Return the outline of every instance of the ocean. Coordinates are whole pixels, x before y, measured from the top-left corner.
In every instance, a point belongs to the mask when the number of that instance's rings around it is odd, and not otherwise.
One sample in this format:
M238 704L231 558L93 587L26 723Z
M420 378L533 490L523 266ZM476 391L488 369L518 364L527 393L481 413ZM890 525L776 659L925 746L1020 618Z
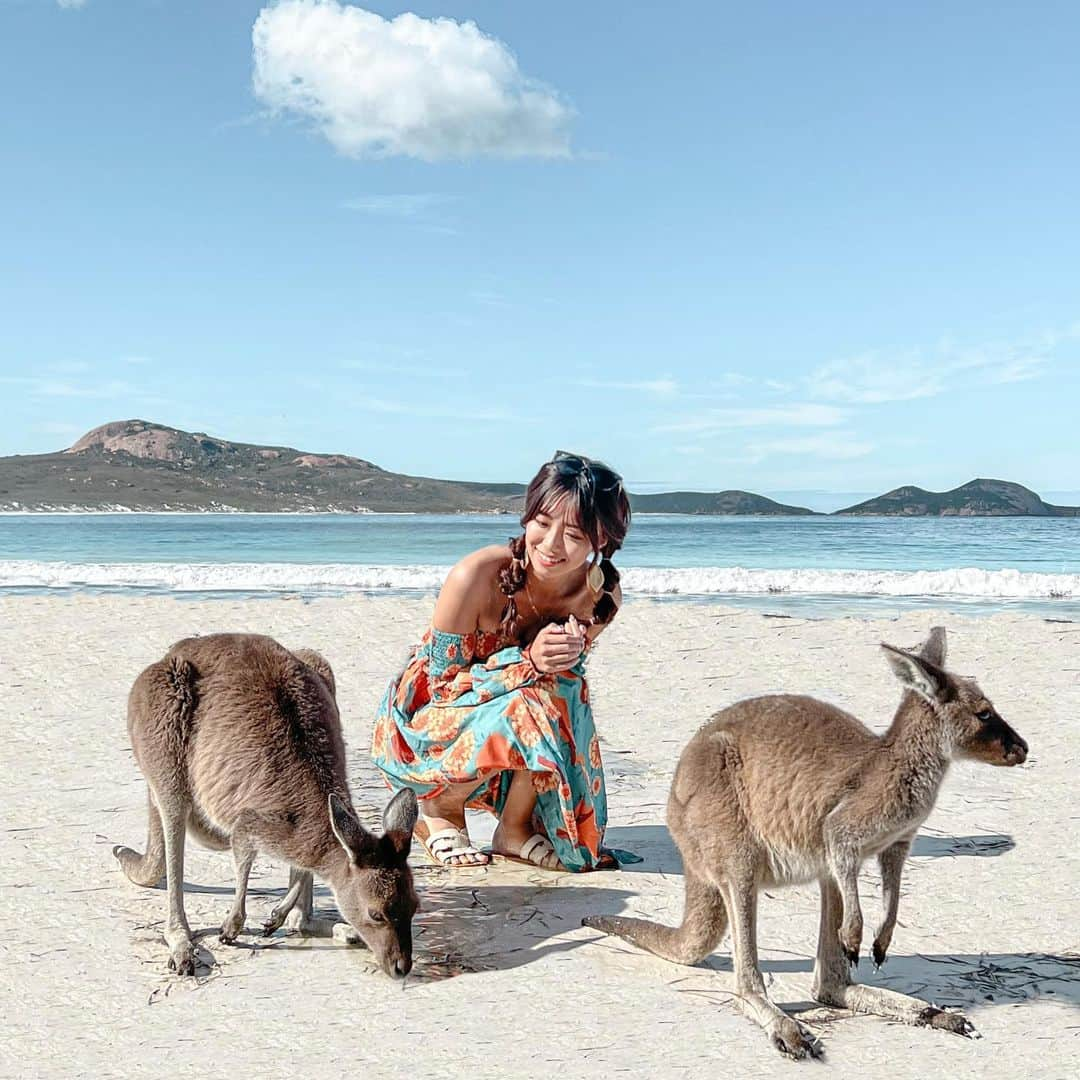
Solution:
M920 605L962 611L1026 610L1067 619L1080 619L1080 518L708 517L637 515L624 549L616 556L626 595L669 599L696 598L790 614L880 614ZM0 593L110 592L170 594L187 597L299 595L306 598L351 592L435 592L449 567L472 548L502 542L520 529L512 516L489 515L0 514Z

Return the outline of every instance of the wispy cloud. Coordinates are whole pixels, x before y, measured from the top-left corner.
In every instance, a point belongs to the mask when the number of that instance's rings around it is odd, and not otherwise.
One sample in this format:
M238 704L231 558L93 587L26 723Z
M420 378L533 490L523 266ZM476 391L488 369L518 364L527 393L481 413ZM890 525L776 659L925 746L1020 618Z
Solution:
M735 428L772 427L829 427L839 425L847 418L847 411L833 406L814 403L799 403L785 406L771 406L747 408L713 408L694 416L657 425L651 429L654 433L677 432L707 435Z
M405 376L421 378L464 378L468 373L461 368L398 362L393 361L379 362L364 360L346 360L341 362L340 367L346 370L380 373L384 375Z
M334 0L285 0L263 7L252 29L254 95L275 114L287 114L309 121L342 154L353 157L407 156L429 161L487 156L560 158L570 156L569 133L574 111L553 89L522 73L510 48L469 21L460 23L445 17L426 19L407 12L392 19Z
M81 8L85 6L87 0L57 0L57 3L60 8L67 10L73 10Z
M1043 376L1055 362L1055 350L1064 343L1080 340L1080 323L1062 330L1050 331L1015 341L986 343L974 346L961 346L946 338L934 346L870 351L857 356L824 364L811 373L805 381L810 395L816 399L851 404L878 404L929 398L969 385L1002 385L1028 381Z
M469 423L495 421L509 421L522 422L522 418L502 410L477 408L472 407L436 406L423 405L411 400L399 401L367 396L352 399L351 404L357 408L377 413L392 414L402 414L414 417L441 418L460 420L467 419Z
M74 424L48 421L36 425L36 430L41 433L45 434L61 436L75 436L82 435L86 429Z
M89 370L90 366L87 362L75 360L76 361L60 361L49 363L45 365L50 372L65 375L78 374L83 373Z
M108 380L98 384L81 383L44 376L8 377L0 377L0 383L22 387L32 396L69 398L108 399L134 396L145 397L139 389L131 384L120 380Z
M767 457L781 455L800 457L810 457L829 460L850 460L867 456L875 450L874 444L861 440L848 431L832 431L818 435L804 437L775 439L750 444L747 449L753 458L761 460Z
M346 200L341 204L344 208L376 216L395 218L414 218L438 207L453 201L455 196L437 193L398 193L365 195Z
M583 387L637 392L667 397L677 394L679 390L679 384L671 378L665 378L649 380L626 381L588 378L574 380L574 384Z
M945 390L946 380L941 371L926 364L917 352L895 354L871 353L822 365L807 378L807 385L811 396L825 400L856 404L871 404L918 399L935 396Z
M484 306L499 308L505 308L513 306L511 300L504 294L492 289L473 289L469 294L470 298L475 302Z

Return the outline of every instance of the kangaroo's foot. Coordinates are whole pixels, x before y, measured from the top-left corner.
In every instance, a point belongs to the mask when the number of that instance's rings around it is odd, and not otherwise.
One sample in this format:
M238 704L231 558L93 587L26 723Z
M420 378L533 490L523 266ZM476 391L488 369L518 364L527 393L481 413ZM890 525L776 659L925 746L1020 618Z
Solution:
M826 987L815 991L815 997L824 1004L860 1013L877 1015L915 1026L930 1027L967 1037L976 1036L976 1029L964 1015L958 1012L950 1012L936 1007L921 999L884 988L865 986L858 983L841 986Z
M183 932L182 935L171 936L167 937L170 950L168 969L182 976L195 976L198 955L196 945L187 932Z
M220 943L226 945L232 945L243 931L245 922L245 916L244 912L231 911L222 926L219 938Z
M822 1045L818 1039L794 1019L773 1003L764 992L754 991L748 992L744 990L732 999L732 1004L747 1017L761 1026L772 1044L780 1053L795 1060L822 1057L824 1052Z
M784 1055L794 1060L801 1060L807 1058L820 1058L824 1056L824 1049L820 1041L811 1033L791 1017L787 1017L782 1020L776 1020L766 1028L766 1032L775 1048Z

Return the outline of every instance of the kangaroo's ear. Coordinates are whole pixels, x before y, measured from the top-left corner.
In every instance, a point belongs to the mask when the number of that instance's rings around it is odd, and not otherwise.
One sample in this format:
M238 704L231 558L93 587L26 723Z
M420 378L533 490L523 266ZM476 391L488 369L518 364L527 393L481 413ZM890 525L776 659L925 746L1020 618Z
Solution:
M386 807L383 817L384 834L400 857L405 858L409 854L413 832L418 818L418 801L412 788L403 788L397 793Z
M938 626L931 629L928 639L923 643L919 651L921 657L940 668L943 668L946 662L946 628Z
M882 643L888 661L894 673L902 684L929 701L941 703L948 699L948 678L944 670L922 656Z
M332 696L336 697L336 684L333 672L329 664L323 656L315 650L306 648L293 650L296 657L319 674L330 690Z
M363 828L352 809L335 793L330 793L328 800L330 820L334 834L354 865L363 866L369 862L375 850L376 840L374 836Z

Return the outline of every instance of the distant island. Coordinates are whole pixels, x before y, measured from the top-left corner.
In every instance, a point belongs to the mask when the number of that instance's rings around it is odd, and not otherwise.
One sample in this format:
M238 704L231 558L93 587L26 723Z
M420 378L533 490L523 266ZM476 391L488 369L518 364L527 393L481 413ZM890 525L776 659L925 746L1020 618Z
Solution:
M957 488L941 493L927 491L915 486L904 486L835 513L845 515L954 516L1080 516L1080 507L1056 506L1045 502L1034 492L1020 484L992 479L975 479Z
M525 484L454 481L392 473L365 459L339 454L312 453L289 447L239 443L141 420L123 420L97 427L65 450L47 454L0 457L0 512L170 512L520 513ZM943 494L906 486L837 512L842 515L1080 516L1080 507L1053 506L1022 485L996 480L976 480ZM718 492L677 492L629 495L634 512L698 515L813 515L816 511L780 503L752 493L730 490Z

